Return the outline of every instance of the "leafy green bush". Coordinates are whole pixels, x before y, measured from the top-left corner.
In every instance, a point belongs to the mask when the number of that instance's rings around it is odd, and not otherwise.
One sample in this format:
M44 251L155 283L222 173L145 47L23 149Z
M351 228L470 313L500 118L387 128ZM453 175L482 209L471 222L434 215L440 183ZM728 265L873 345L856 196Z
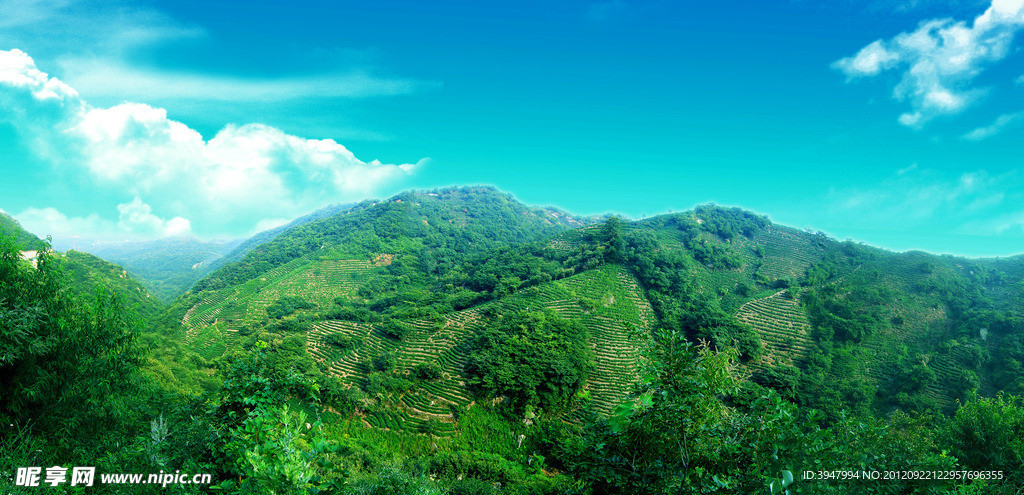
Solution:
M343 351L354 348L362 344L362 339L341 333L333 333L328 335L324 338L324 342Z
M412 371L415 377L421 380L428 381L438 380L442 375L440 366L434 362L424 362L413 367Z
M388 372L395 368L396 360L395 356L392 353L386 352L373 358L371 362L373 367L378 371L384 372Z
M587 331L579 322L560 318L551 310L544 312L519 312L503 316L498 323L481 330L470 342L471 351L465 370L467 385L480 396L486 398L505 397L515 414L521 414L529 408L538 407L547 412L557 412L567 409L572 399L585 383L593 367L593 358L587 343Z
M267 315L271 318L279 319L303 309L311 309L316 307L316 305L307 301L299 296L284 296L276 301L266 308Z
M385 318L380 326L381 331L388 337L399 340L406 336L413 329L408 325L404 324L392 318Z

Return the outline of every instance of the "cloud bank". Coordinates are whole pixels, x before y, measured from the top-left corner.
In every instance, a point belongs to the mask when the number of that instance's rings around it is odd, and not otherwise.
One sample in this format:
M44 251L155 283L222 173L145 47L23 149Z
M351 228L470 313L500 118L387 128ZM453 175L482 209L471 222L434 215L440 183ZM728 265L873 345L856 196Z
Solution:
M834 62L832 67L844 73L849 80L877 76L883 72L896 69L904 70L900 81L892 90L895 100L909 102L910 110L899 116L899 123L917 129L936 116L957 114L967 108L984 93L984 89L969 87L972 80L993 63L1000 61L1008 55L1016 32L1024 26L1024 0L993 0L989 8L970 23L950 19L930 20L921 23L916 30L900 34L889 40L877 40L861 49L857 54Z
M1024 205L1024 175L1017 170L996 174L981 170L959 173L923 168L913 165L895 173L872 187L834 190L829 193L829 216L856 218L857 227L877 229L880 225L893 230L911 229L928 225L941 226L942 231L966 235L990 236L1007 234L1018 235L1024 232L1024 208L1007 208L1006 205Z
M108 108L91 107L74 88L38 69L30 55L16 49L0 53L0 118L14 126L35 154L53 164L54 179L80 187L100 188L121 201L115 211L101 211L72 219L44 204L22 212L26 224L49 221L55 228L111 230L141 236L179 235L194 232L200 235L240 235L249 233L268 219L292 218L328 203L362 198L400 182L426 163L384 164L377 161L364 162L335 140L301 138L262 124L228 125L208 140L183 123L170 119L165 110L140 103L124 103Z

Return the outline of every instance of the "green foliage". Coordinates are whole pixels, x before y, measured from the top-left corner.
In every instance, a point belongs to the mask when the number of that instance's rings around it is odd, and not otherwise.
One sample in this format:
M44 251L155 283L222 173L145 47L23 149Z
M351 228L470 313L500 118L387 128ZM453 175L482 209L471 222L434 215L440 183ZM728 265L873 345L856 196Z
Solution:
M418 473L414 470L406 470L399 466L386 466L378 471L358 476L347 485L341 493L355 495L439 495L443 493L437 483L433 481L424 473Z
M283 296L266 308L267 315L271 318L279 319L303 309L314 309L316 305L307 301L299 296Z
M409 325L403 323L392 318L385 318L379 328L388 337L399 340L409 334L412 329Z
M19 259L19 246L9 237L0 235L0 398L0 422L20 432L25 442L45 445L44 462L74 462L99 459L102 453L114 448L114 439L119 435L127 436L139 412L136 404L143 385L139 369L145 355L137 342L141 325L135 314L127 308L120 297L99 286L90 297L75 297L67 289L68 281L53 253L46 249L41 251L35 268ZM58 453L61 459L49 459Z
M358 409L360 402L364 397L356 388L347 386L339 379L329 375L320 378L320 387L321 399L324 404L336 411L344 417L352 414Z
M623 404L608 419L592 418L584 426L582 434L565 441L565 454L570 472L591 487L594 493L785 493L860 493L864 480L826 480L802 481L796 474L809 470L825 470L829 466L848 466L860 470L952 469L956 460L935 449L935 436L927 418L918 419L897 415L887 422L859 422L843 418L831 428L820 427L820 416L812 414L802 419L793 406L771 391L740 407L727 404L737 394L739 382L733 369L734 352L717 353L706 347L694 348L680 333L661 334L653 343L649 358L650 366L630 401ZM929 480L888 480L882 493L947 493L952 482Z
M373 372L368 375L366 380L365 391L372 396L377 394L388 393L405 392L412 388L413 383L408 380L389 373L381 372Z
M14 245L25 251L40 251L48 248L47 244L34 235L24 230L18 222L12 217L0 211L0 237L10 238Z
M420 363L413 367L412 371L415 377L418 379L426 381L432 381L441 378L442 374L441 368L435 362L423 362L425 363Z
M306 431L320 431L322 425L319 421L310 425L304 412L295 413L286 405L279 408L257 408L245 418L241 425L232 430L232 437L223 447L225 455L234 462L230 469L241 477L241 481L228 480L214 488L245 493L289 494L300 493L319 493L318 485L317 459L336 450L318 435L308 435Z
M630 402L623 404L607 419L596 419L587 425L583 436L572 440L567 447L571 471L601 493L662 493L719 488L739 488L727 478L719 478L717 473L728 472L737 460L725 439L731 432L724 420L728 409L717 397L735 390L738 384L731 370L731 361L735 355L714 353L707 347L695 348L678 332L662 332L653 344L651 358L643 380Z
M529 409L538 408L547 412L561 412L568 408L573 398L585 383L593 367L593 358L588 346L586 329L577 322L560 318L551 310L544 312L521 312L504 315L499 322L480 331L470 342L470 357L465 367L467 386L482 398L504 397L516 415L521 414Z
M838 289L833 285L806 292L803 300L809 317L814 326L816 338L821 341L860 342L878 331L885 323L877 308L877 301L884 300L885 296L866 288L859 288L840 297Z
M68 284L73 291L85 297L91 296L97 286L102 286L105 290L117 294L125 303L146 320L154 321L164 309L163 304L121 267L110 263L92 255L76 251L70 250L62 256L58 255L56 259L67 276Z
M1006 479L1001 482L999 488L993 487L991 493L1016 493L1012 487L1024 486L1024 408L1019 397L999 395L993 398L974 397L962 405L944 427L941 434L941 444L948 447L952 455L959 459L964 467L971 470L1003 470Z
M316 493L335 482L326 475L325 458L337 448L320 435L321 424L318 420L309 425L305 411L292 412L286 402L295 398L317 402L319 387L294 369L281 369L268 354L268 345L260 342L253 351L225 362L223 369L224 380L206 414L215 436L211 451L219 477L227 479L217 487L237 493Z
M335 347L342 351L346 351L359 346L362 344L362 339L354 337L350 335L339 333L333 333L327 335L324 340L327 344Z
M384 372L388 372L394 369L396 362L395 356L391 353L385 352L373 358L371 362L373 367L378 371Z

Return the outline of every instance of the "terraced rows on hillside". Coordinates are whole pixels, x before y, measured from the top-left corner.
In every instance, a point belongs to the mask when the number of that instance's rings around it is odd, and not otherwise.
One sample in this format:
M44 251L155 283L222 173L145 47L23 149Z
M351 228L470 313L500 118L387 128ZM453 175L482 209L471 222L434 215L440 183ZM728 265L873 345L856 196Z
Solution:
M242 325L262 321L266 316L266 308L281 297L288 295L299 296L322 307L331 306L335 297L354 297L361 281L365 280L375 266L368 260L338 259L317 260L312 262L308 259L302 258L275 268L257 278L238 286L200 293L200 300L187 311L182 321L187 330L187 342L193 343L199 331L220 321L236 332Z
M267 276L267 283L260 288L253 298L248 298L250 302L245 312L245 324L262 320L266 315L266 308L284 296L300 296L307 301L322 307L329 307L335 298L341 296L354 297L360 283L374 266L367 260L325 260L315 264L288 271L284 276L271 278Z
M307 347L312 356L326 367L328 373L338 377L350 386L360 386L368 371L366 362L385 352L395 355L399 372L407 374L412 367L423 362L435 362L442 368L442 379L432 382L419 382L416 388L395 398L397 411L376 413L367 421L374 426L417 432L429 420L434 420L434 429L443 433L454 420L453 412L470 404L473 400L462 379L462 371L468 357L465 341L490 319L484 314L499 314L519 310L553 309L562 317L579 319L590 331L596 367L586 387L597 410L609 413L625 399L637 375L640 335L649 331L655 317L636 280L621 267L609 266L529 289L483 306L444 315L442 321L434 321L427 318L401 321L413 329L401 340L390 339L372 324L338 321L315 322L307 338ZM326 335L338 333L362 340L362 345L344 352L325 343Z
M398 411L383 411L370 417L370 424L383 428L419 431L429 419L439 423L434 429L437 434L454 431L450 424L454 422L452 407L464 407L472 401L460 378L467 356L462 344L479 322L477 309L448 314L442 322L420 319L401 322L414 329L400 341L389 338L373 325L339 321L321 322L314 324L307 338L307 349L316 360L327 366L327 371L351 386L360 386L368 371L366 362L383 353L392 353L396 358L396 367L401 373L408 374L410 369L419 363L432 362L439 364L442 370L442 380L420 383L420 389L403 394L399 399ZM345 352L340 352L323 341L332 332L362 339L362 345Z
M796 301L784 297L785 291L780 291L770 296L750 301L741 306L736 315L739 320L751 326L760 336L766 352L753 366L758 367L776 365L795 365L804 360L814 344L810 334L811 326L803 310Z
M656 320L652 309L635 278L621 267L611 266L589 277L580 276L569 279L567 284L581 294L601 294L596 311L580 315L581 322L590 329L595 368L587 386L594 406L598 411L608 414L619 404L625 400L637 377L641 348L642 336L649 334Z
M930 307L920 302L912 304L904 300L896 300L888 303L889 317L898 316L904 320L904 324L885 327L877 334L860 345L874 352L875 362L886 362L886 356L897 352L904 346L917 350L934 349L941 337L945 334L949 324L948 317L943 307ZM948 408L954 406L954 399L961 391L950 389L948 384L955 383L954 358L956 352L951 355L932 355L927 360L927 366L935 372L938 379L936 383L931 384L924 393L936 401L940 408ZM885 369L877 366L868 370L868 375L879 384L889 381L892 377L887 375Z
M584 242L585 238L595 232L600 227L592 226L593 227L580 228L569 230L561 233L556 236L548 243L548 247L563 252L569 252L575 249Z
M760 245L763 256L758 272L771 280L790 277L797 278L803 275L809 266L821 259L824 251L821 247L815 244L808 235L792 229L776 226L770 226L755 235L754 240Z
M766 354L750 366L755 369L781 365L799 365L814 345L810 334L811 326L798 302L783 297L784 291L780 291L770 296L750 301L742 306L736 315L739 320L752 326L760 334ZM944 318L943 310L936 309L924 315L914 324L898 329L890 329L859 344L862 350L871 356L870 362L881 363L887 360L886 355L896 351L904 344L916 344L923 339L924 328L936 328ZM936 372L938 380L922 393L934 400L940 408L950 408L959 391L951 389L948 384L956 383L953 362L959 354L954 352L949 355L933 356L926 364ZM865 369L864 377L879 385L891 379L884 367L874 366ZM837 380L851 377L833 376Z

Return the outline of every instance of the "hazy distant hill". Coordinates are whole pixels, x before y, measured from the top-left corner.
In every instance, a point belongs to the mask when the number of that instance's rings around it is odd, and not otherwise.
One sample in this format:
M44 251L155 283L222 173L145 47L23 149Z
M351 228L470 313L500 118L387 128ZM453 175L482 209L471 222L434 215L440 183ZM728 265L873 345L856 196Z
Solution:
M188 290L196 282L225 264L239 260L253 248L271 240L282 232L299 225L332 215L352 205L329 205L284 225L261 232L247 239L201 241L195 238L184 237L159 239L150 241L98 242L80 248L107 260L122 265L152 290L153 294L164 302L169 302Z
M89 254L70 250L65 253L52 253L68 279L70 288L82 297L91 298L98 287L103 287L107 290L119 294L129 306L134 307L142 317L149 319L156 318L164 309L163 304L146 289L122 267ZM47 247L45 242L21 228L17 221L0 212L0 234L11 236L21 246L23 251L39 251Z
M177 237L147 241L99 242L79 248L109 261L123 266L136 277L149 287L153 294L162 301L169 302L185 291L197 281L212 271L208 266L239 244L239 240L221 241L205 241L188 237Z

